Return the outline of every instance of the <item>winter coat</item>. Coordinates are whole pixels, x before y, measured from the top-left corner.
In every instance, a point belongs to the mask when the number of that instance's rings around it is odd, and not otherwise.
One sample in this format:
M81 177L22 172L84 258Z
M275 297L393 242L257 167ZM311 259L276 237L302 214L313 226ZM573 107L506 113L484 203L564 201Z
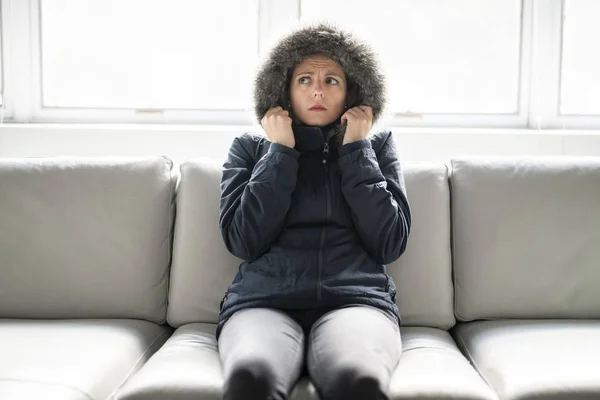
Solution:
M225 245L232 254L244 260L221 302L220 322L237 311L249 307L265 307L283 309L302 309L339 307L356 304L370 305L390 312L400 318L396 302L396 285L386 270L386 265L398 259L405 250L411 227L411 213L406 194L403 174L392 133L387 130L379 130L366 139L341 145L346 126L335 122L325 127L307 126L295 121L292 127L296 142L294 149L270 141L262 134L246 133L234 139L223 167L219 223ZM383 77L378 70L374 55L367 46L346 32L330 26L321 24L294 32L277 45L256 77L255 88L256 116L259 121L268 109L277 105L285 107L286 103L282 96L291 70L306 57L315 54L324 54L338 62L344 69L348 81L355 89L355 105L372 105L375 123L385 104Z

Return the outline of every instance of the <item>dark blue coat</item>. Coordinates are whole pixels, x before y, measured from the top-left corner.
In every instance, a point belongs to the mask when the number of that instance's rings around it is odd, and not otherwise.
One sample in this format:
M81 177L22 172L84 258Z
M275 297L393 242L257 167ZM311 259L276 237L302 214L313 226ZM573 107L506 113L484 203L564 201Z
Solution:
M220 227L227 250L244 261L223 299L220 316L221 322L238 310L249 307L267 307L283 309L300 309L365 304L389 311L400 318L395 302L396 286L384 267L399 258L406 248L411 224L410 208L406 195L403 175L391 132L381 130L367 139L336 147L330 139L324 137L325 128L293 125L296 144L294 149L268 141L263 135L245 134L234 139L224 166L221 184Z

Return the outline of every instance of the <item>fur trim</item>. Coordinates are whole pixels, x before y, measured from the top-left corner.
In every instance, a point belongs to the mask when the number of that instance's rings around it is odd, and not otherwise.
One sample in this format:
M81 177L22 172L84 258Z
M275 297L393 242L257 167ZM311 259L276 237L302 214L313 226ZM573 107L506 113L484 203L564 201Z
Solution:
M366 104L373 108L373 125L382 113L386 104L385 79L379 68L375 52L365 43L360 41L349 32L340 29L328 22L319 22L295 29L276 44L259 70L255 79L254 95L255 113L259 124L267 110L273 107L280 106L289 111L287 95L290 76L294 68L308 56L319 54L327 56L339 63L344 70L349 84L354 86L356 95L355 101L347 107L350 108Z

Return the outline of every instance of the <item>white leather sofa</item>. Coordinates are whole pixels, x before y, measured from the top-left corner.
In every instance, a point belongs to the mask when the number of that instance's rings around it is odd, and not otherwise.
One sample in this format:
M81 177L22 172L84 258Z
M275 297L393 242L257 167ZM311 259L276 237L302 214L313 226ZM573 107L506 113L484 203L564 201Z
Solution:
M600 158L563 158L550 162L540 159L492 161L456 160L452 161L452 208L455 297L455 314L459 320L475 322L459 323L453 331L455 339L471 361L501 399L572 400L600 398Z
M89 159L0 159L0 399L5 400L99 400L114 397L118 390L170 337L172 330L166 324L168 279L176 178L172 174L172 161L157 157L143 160Z
M136 400L149 399L220 399L223 378L214 335L220 300L241 261L226 252L217 226L221 163L207 160L187 160L175 171L170 160L162 157L130 159L0 159L0 399ZM405 164L405 178L413 215L413 227L406 253L387 269L398 285L397 301L403 317L403 355L391 382L391 399L540 400L600 399L600 158L463 158L445 164ZM317 399L313 386L304 378L292 392L291 400Z

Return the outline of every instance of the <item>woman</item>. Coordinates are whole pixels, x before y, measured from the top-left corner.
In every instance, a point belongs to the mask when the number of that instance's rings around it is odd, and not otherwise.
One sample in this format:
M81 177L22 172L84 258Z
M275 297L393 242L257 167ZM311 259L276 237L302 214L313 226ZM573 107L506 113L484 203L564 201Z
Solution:
M255 80L256 114L267 136L244 134L234 140L224 167L221 185L220 224L225 244L231 253L245 260L223 299L217 336L225 377L224 398L229 399L285 399L305 368L323 399L386 399L391 375L399 360L401 349L399 312L395 302L395 284L386 273L385 265L399 258L405 249L410 229L411 217L402 173L390 131L381 131L368 138L369 131L384 107L384 84L372 51L348 33L327 24L317 24L294 31L275 46Z

